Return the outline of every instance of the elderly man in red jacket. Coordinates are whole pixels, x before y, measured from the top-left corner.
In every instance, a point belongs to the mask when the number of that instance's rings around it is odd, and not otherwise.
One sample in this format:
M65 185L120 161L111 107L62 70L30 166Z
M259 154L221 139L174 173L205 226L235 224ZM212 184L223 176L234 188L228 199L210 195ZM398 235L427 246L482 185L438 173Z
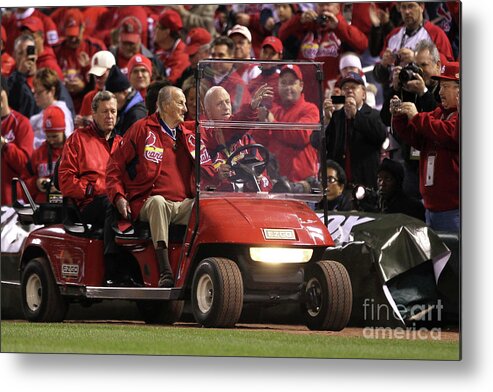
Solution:
M158 111L151 115L136 122L125 134L119 147L109 160L107 171L107 182L109 198L123 218L132 219L149 222L151 235L155 248L160 274L158 287L173 287L174 280L167 251L169 224L187 224L190 216L195 195L194 175L195 137L192 132L181 126L187 109L185 96L182 90L173 86L165 86L160 90L157 103ZM209 155L202 144L200 159L201 167L214 175Z
M460 147L459 136L458 103L460 91L459 80L459 65L456 61L446 64L440 76L434 76L433 78L440 81L440 91L441 105L431 112L418 113L413 102L403 102L395 95L391 101L392 124L394 132L407 143L420 151L419 173L420 177L420 189L426 210L426 223L434 230L460 232L460 214L459 207L460 183L459 179Z
M112 206L108 199L106 179L106 168L109 156L115 152L121 137L115 134L114 130L117 117L117 101L115 95L108 91L101 91L96 94L92 102L93 120L85 127L77 129L65 143L58 171L58 182L63 196L72 198L76 203L81 211L82 220L87 224L104 228L105 282L107 286L123 285L123 277L118 268L117 258L119 252L114 240L114 233L112 226L115 218Z

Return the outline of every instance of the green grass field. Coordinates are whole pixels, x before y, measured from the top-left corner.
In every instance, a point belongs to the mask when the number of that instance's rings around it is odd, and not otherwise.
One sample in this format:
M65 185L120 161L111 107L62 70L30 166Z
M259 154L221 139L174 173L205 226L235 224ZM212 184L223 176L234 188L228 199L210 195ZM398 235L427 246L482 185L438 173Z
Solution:
M135 354L146 355L226 356L275 357L310 358L367 358L400 359L459 360L459 341L445 340L367 339L363 337L351 337L322 334L301 334L273 331L250 331L231 329L224 330L141 325L59 323L61 324L39 324L3 321L1 325L1 352L36 353Z

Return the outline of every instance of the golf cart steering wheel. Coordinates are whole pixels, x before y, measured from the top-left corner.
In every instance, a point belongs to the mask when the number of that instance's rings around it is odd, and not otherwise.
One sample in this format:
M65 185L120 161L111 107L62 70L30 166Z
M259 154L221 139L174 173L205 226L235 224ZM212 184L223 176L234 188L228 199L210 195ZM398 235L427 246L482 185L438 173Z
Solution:
M234 170L235 174L229 177L228 180L235 183L245 183L253 180L257 184L257 178L266 168L270 158L270 155L266 147L260 144L248 144L241 147L234 151L234 153L228 157L226 164L230 166ZM247 155L237 161L234 161L244 150L248 150ZM259 158L257 155L258 151Z

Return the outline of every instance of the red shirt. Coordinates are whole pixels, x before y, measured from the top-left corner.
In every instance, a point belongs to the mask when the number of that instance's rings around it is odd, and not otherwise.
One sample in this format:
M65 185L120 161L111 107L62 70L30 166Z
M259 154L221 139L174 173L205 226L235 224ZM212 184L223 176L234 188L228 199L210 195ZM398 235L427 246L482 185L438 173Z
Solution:
M3 52L1 56L1 73L2 77L8 77L15 69L16 64L14 58L11 56L6 52Z
M341 12L337 16L339 22L337 26L334 30L322 30L314 23L300 24L301 14L297 14L281 25L279 32L279 38L283 41L287 39L291 36L296 36L302 40L298 55L298 59L305 60L323 62L323 66L324 80L328 81L337 79L339 72L339 60L345 46L349 46L354 51L361 54L368 46L368 37L356 27L348 24ZM305 97L307 101L318 103L318 83L312 73L309 77L305 74L304 87Z
M45 68L49 68L57 72L60 79L63 83L64 75L58 63L57 58L52 48L45 45L41 54L39 54L36 64L37 69Z
M156 54L160 61L162 62L165 69L165 75L170 82L175 83L181 76L187 67L188 68L190 66L189 55L185 52L186 46L179 38L175 43L172 49L168 51L158 50L157 49Z
M26 166L33 150L34 134L29 119L18 112L11 109L10 114L3 118L1 124L1 133L8 143L4 145L1 151L1 205L12 205L12 191L11 182L14 177L26 177ZM19 186L17 196L23 199L23 194L22 194Z
M312 131L306 130L274 130L270 131L256 131L254 135L256 140L265 145L273 155L277 158L279 165L279 171L281 176L285 176L291 181L302 181L309 177L316 177L318 168L318 154L316 149L311 145L310 138ZM299 123L320 123L318 107L312 103L306 102L302 94L299 99L294 105L287 107L278 104L274 104L271 110L276 122Z

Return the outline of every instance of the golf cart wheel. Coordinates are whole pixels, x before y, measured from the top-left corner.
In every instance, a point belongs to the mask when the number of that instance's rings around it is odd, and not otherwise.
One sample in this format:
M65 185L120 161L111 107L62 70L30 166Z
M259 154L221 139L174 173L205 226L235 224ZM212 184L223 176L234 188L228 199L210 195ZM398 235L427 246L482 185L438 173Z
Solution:
M162 324L171 325L178 321L182 315L184 307L184 300L170 301L163 301L143 300L136 303L143 320L148 324Z
M231 260L224 258L208 258L201 261L195 272L192 287L192 308L195 319L200 324L206 327L230 327L235 325L241 314L243 303L243 283L241 273L238 266Z
M304 312L306 320L306 325L312 330L322 330L339 331L346 327L350 317L352 308L352 288L349 275L345 267L340 262L323 260L309 266L305 272L305 296L306 300L304 308Z
M68 307L67 302L62 297L51 270L48 260L42 257L32 259L28 262L22 274L21 279L22 307L26 319L33 322L59 322L64 320Z

